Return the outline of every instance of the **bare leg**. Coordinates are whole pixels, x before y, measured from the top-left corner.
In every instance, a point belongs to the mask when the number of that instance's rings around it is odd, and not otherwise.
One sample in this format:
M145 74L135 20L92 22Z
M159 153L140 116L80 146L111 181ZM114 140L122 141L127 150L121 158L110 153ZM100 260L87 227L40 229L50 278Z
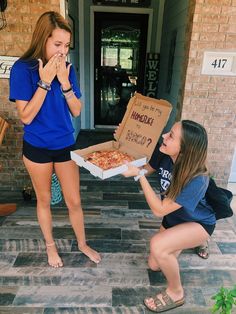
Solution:
M71 224L76 236L78 244L79 249L95 263L100 263L101 259L100 255L86 244L85 230L84 225L84 217L81 205L80 192L79 175L78 166L72 161L66 161L68 162L56 163L54 164L55 170L60 182L64 197L66 203L69 211L69 216Z
M159 271L161 270L158 263L157 262L156 258L150 253L150 254L148 258L148 265L151 270L155 271ZM161 225L158 233L160 233L166 230L163 226L164 225ZM179 250L174 253L177 259L181 252L181 251L182 250Z
M51 194L51 177L53 169L53 163L35 163L23 156L23 160L27 170L29 173L36 194L37 202L37 215L39 224L45 240L48 258L48 262L50 266L55 267L59 267L63 266L62 261L57 252L52 233L52 219L50 206Z
M201 225L193 222L184 223L168 229L155 235L151 240L150 245L150 254L152 258L160 268L167 280L167 287L166 291L173 301L177 301L182 299L184 295L183 287L182 286L180 277L179 266L176 256L175 257L176 252L186 249L195 247L206 241L209 235L207 233ZM148 304L148 306L155 310L156 307L153 298L149 298L144 301ZM161 294L157 296L164 305L165 303L161 295Z

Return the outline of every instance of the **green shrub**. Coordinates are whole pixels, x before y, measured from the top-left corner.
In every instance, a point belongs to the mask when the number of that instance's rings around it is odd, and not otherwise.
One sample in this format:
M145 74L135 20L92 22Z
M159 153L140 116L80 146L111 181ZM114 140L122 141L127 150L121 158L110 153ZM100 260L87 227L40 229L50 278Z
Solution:
M212 299L215 300L215 303L213 307L211 312L214 313L218 312L221 314L231 314L233 306L236 305L236 284L232 290L222 287L221 288L218 293L213 296Z

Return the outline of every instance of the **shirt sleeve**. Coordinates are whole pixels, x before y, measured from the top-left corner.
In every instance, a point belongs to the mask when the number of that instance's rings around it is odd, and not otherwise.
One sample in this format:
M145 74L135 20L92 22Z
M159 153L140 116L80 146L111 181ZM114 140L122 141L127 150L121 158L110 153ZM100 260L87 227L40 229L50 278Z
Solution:
M14 102L17 100L23 100L28 101L32 98L33 94L33 89L31 75L26 62L18 61L16 61L13 66L10 73L10 91L9 100Z
M77 79L75 71L73 65L71 65L70 70L69 78L72 85L72 88L74 92L77 97L77 98L81 98L82 95L80 89Z
M157 143L157 144L152 155L150 160L149 163L152 168L157 170L159 167L160 162L163 156L165 156L165 154L163 154L163 153L159 151L160 145L160 143Z
M202 176L202 175L194 178L185 186L181 192L177 197L175 201L177 203L183 207L187 210L191 212L193 212L197 206L200 201L201 200L202 200L205 195L207 187L208 187L209 179L207 176Z

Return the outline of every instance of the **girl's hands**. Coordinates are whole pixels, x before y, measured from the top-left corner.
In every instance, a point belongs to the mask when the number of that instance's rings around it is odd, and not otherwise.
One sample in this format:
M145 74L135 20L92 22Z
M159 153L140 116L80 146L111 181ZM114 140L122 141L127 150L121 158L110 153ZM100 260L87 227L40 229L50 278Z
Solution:
M39 63L39 75L41 80L49 84L51 84L52 81L56 75L57 71L57 65L58 55L54 55L54 56L50 58L50 59L44 67L41 59L38 59Z
M69 75L71 64L68 64L68 66L66 66L66 56L64 55L60 55L57 60L57 77L62 86L63 89L66 89L70 87L69 76Z
M66 89L70 87L69 76L69 75L71 64L69 64L66 68L66 56L61 54L55 54L54 56L50 58L50 59L44 67L41 59L38 59L39 63L39 75L41 80L49 84L52 82L56 75L63 88Z
M130 177L134 176L133 177L138 175L139 174L140 168L137 167L132 165L127 162L126 164L128 168L128 170L127 170L123 173L121 174L125 177Z

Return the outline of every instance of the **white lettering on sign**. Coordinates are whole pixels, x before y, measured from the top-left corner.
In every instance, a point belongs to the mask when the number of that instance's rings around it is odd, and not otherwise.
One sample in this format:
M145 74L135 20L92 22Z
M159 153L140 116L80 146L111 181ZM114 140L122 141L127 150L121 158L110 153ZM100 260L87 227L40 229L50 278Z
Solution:
M236 52L214 51L205 51L204 54L203 62L202 67L202 74L211 75L233 76L236 76Z
M9 78L10 76L10 72L11 68L14 63L18 58L18 57L1 56L0 57L0 78Z
M155 98L157 96L158 82L159 61L159 53L148 53L147 56L146 72L145 89L145 94L146 96Z

